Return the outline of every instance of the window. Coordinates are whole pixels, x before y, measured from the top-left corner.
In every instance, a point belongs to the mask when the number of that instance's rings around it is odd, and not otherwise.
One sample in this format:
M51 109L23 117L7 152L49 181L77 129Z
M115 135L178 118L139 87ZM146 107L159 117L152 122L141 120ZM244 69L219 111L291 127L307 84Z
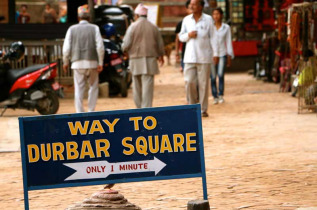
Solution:
M244 12L243 7L243 0L234 0L230 1L231 3L231 9L232 19L231 17L232 22L237 24L242 23L243 23L243 17L244 19L243 10Z
M226 0L217 0L217 6L221 8L223 10L224 14L223 16L224 20L227 20L228 18L227 7L226 9L227 4Z
M51 24L58 23L66 23L67 21L67 1L65 0L56 0L48 1L51 3L47 3L47 1L43 0L34 0L30 1L22 0L16 0L16 23L20 24L37 23Z

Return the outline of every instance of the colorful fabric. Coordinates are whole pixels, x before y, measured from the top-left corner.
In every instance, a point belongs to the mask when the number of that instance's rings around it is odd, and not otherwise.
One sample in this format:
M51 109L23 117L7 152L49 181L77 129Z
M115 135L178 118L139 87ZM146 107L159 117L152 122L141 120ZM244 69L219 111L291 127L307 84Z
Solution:
M89 8L87 4L83 5L79 7L78 8L78 16L89 15Z
M307 66L307 67L303 69L299 76L299 85L303 85L303 86L313 83L315 78L314 72L312 67L311 66Z

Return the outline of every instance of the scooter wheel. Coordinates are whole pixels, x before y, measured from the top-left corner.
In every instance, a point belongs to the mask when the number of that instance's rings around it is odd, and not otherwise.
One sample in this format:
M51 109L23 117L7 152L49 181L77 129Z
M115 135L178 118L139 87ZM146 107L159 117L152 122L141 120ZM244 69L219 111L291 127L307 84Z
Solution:
M43 91L46 95L44 98L40 99L37 101L36 110L42 115L56 114L59 108L59 101L58 97L55 92L54 92L51 90L47 90Z

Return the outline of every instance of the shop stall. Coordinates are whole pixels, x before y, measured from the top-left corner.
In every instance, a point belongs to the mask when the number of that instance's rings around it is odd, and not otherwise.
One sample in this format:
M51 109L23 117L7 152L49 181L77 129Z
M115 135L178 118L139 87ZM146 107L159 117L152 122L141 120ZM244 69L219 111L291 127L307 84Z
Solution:
M288 40L290 47L290 66L292 73L296 75L295 80L296 91L298 98L298 112L301 113L309 111L317 112L317 57L316 53L317 33L317 2L311 3L305 2L298 4L293 4L291 8L288 9L289 25L289 31Z
M317 2L307 2L287 4L287 2L281 5L278 17L278 39L280 43L280 47L276 49L276 61L274 65L277 70L277 72L280 76L280 92L288 92L292 90L292 96L298 96L298 112L302 113L306 111L317 111L317 63L316 54L317 32Z

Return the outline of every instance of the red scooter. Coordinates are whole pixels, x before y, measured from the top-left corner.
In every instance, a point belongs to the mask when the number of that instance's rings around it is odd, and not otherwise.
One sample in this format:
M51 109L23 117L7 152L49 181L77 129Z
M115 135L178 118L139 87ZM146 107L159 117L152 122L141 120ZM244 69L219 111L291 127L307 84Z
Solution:
M35 109L42 115L54 114L58 111L59 105L58 93L63 94L60 85L53 80L57 75L57 63L44 64L40 64L21 69L11 69L10 64L6 61L10 60L12 61L21 59L24 54L24 45L20 42L16 42L11 45L9 52L2 56L0 52L1 61L0 62L0 106L3 110L0 116L2 116L7 108L16 109L25 109L34 111Z

